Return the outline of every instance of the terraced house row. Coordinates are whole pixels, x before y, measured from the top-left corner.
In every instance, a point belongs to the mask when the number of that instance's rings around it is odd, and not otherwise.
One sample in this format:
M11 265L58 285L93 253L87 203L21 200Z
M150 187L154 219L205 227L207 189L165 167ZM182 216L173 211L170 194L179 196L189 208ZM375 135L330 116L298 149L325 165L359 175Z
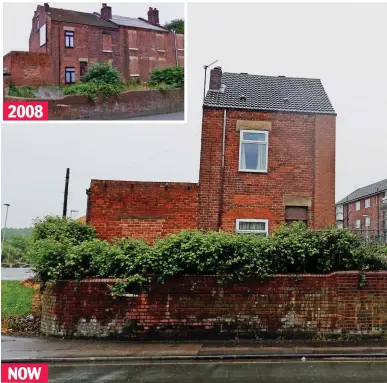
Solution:
M127 236L145 239L151 243L157 237L187 229L213 230L268 235L283 222L303 221L312 229L321 229L335 221L335 142L336 114L319 79L251 75L246 73L224 73L218 66L211 71L209 87L203 106L200 170L199 183L167 183L127 181L92 180L88 194L87 222L94 226L101 238L109 239L114 237Z
M160 25L159 20L159 11L155 8L149 7L147 19L115 15L109 5L103 3L100 12L89 13L53 8L47 3L38 6L32 18L32 22L28 52L12 51L3 57L4 70L10 73L12 82L17 86L28 85L38 86L45 85L60 85L73 83L79 80L91 65L102 62L107 62L119 71L124 81L138 79L145 81L153 70L169 66L184 65L184 35L175 33Z

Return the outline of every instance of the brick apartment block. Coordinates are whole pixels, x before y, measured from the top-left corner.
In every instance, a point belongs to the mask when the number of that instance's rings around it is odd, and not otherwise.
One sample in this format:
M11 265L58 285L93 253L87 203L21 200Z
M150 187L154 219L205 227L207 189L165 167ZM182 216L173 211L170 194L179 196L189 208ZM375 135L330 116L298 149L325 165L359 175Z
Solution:
M155 8L150 7L148 13L148 20L114 15L110 6L103 4L100 12L88 13L55 8L45 2L44 6L38 5L32 19L32 24L29 42L29 52L22 52L10 51L3 59L4 69L11 73L13 83L17 85L41 85L50 84L61 85L78 81L91 65L103 62L107 62L119 71L123 80L139 79L146 81L150 72L168 66L184 65L184 35L171 32L159 24L159 11Z
M200 171L199 184L189 184L100 181L92 180L89 191L87 222L96 227L99 236L107 239L126 235L144 238L151 242L157 237L184 229L219 230L234 232L250 232L267 235L284 221L304 220L310 228L320 229L335 222L335 128L336 114L319 79L312 79L249 75L245 73L223 73L219 66L211 71L210 83L203 107Z
M358 189L336 203L336 222L338 226L348 228L363 235L364 234L383 236L387 239L387 179L386 179Z

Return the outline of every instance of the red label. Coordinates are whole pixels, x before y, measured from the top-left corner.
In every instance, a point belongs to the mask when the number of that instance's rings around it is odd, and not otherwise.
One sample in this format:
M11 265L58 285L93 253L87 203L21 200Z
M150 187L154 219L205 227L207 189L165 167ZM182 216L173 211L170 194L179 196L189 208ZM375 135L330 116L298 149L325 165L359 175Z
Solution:
M36 101L30 101L26 102L3 102L3 119L7 121L35 121L48 120L48 101L42 101L40 102Z
M37 382L42 383L48 382L48 364L42 364L26 363L22 364L16 363L2 363L1 368L1 383L13 383L17 382L30 383L35 383Z

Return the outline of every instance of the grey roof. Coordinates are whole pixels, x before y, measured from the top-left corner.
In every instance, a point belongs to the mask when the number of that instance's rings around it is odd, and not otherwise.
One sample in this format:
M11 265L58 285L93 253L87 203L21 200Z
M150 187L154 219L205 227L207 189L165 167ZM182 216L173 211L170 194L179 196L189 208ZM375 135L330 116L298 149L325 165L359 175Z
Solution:
M221 81L225 88L224 93L210 90L208 91L204 101L204 106L213 107L245 109L249 109L267 111L292 112L299 112L323 114L336 114L332 106L321 82L319 79L266 76L240 73L232 73L224 72ZM241 100L241 95L246 98Z
M336 205L345 203L358 200L368 196L376 194L382 191L387 191L387 179L383 180L366 186L358 189L336 203Z
M125 26L153 30L164 32L168 32L168 30L164 28L150 24L142 19L127 17L115 15L112 15L112 19L109 20L116 24L121 26ZM95 12L96 15L99 15L99 13Z
M47 11L47 15L53 20L71 23L96 26L112 28L118 28L116 25L108 21L101 19L100 17L93 13L80 12L76 11L50 7Z

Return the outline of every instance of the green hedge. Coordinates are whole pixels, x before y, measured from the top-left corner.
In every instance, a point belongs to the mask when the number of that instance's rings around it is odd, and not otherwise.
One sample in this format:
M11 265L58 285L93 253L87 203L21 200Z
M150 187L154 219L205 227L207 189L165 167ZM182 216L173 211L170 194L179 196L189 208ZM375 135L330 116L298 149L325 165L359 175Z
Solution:
M222 232L183 231L160 239L151 247L143 241L128 238L118 239L110 243L96 238L95 230L88 225L59 217L47 217L36 222L28 252L28 258L40 281L68 279L78 280L88 277L123 278L131 282L149 282L153 277L160 281L168 277L186 274L211 274L230 277L239 280L252 276L263 278L269 274L282 273L326 273L338 270L387 270L387 247L382 245L366 245L348 230L341 230L332 227L322 231L314 231L307 229L301 222L279 228L272 237L264 237L247 234L237 234Z

